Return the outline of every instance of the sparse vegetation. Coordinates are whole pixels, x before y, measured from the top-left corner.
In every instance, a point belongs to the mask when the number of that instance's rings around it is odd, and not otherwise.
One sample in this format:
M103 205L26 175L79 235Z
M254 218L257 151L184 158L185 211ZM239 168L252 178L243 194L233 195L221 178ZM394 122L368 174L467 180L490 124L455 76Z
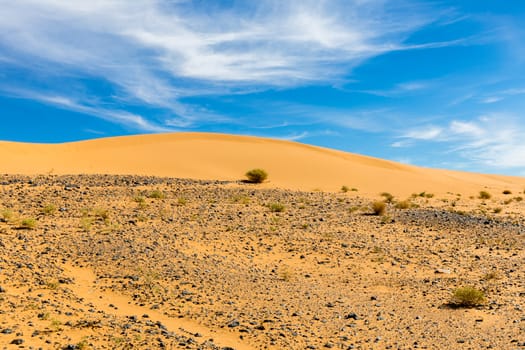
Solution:
M268 206L271 212L283 212L285 210L285 206L283 204L279 203L270 203Z
M413 204L408 200L404 200L396 203L395 208L400 209L407 209L411 208Z
M135 195L134 200L138 205L138 206L140 209L144 209L147 208L147 205L145 197L141 196L136 196Z
M512 191L511 191L507 189L502 192L504 195L508 195L512 194Z
M13 214L12 210L8 209L4 209L0 211L0 221L4 222L8 222L12 220L13 216Z
M262 169L258 168L257 169L253 169L246 172L245 175L250 183L254 183L258 184L263 182L267 179L268 175L266 171Z
M166 197L164 193L160 190L153 190L148 194L148 198L155 199L164 199Z
M32 218L25 218L20 221L20 223L19 228L24 229L32 229L36 228L37 223L36 219Z
M459 307L473 307L481 305L485 302L486 298L484 292L480 290L470 286L464 286L466 287L461 287L454 290L453 293L451 303L452 304Z
M500 278L500 276L498 272L496 271L493 271L489 272L484 275L483 274L482 280L488 281L492 280L496 280Z
M97 219L101 220L105 223L109 223L110 217L110 213L108 209L98 207L100 208L94 208L91 213L94 218Z
M482 199L489 199L491 198L491 194L489 192L485 191L480 191L479 194L479 198Z
M394 199L394 196L391 194L387 192L383 192L382 191L381 196L385 198L385 202L390 203L392 203Z
M501 207L496 207L498 208L494 208L494 213L499 214L497 213L501 213L502 209Z
M57 209L57 207L53 204L46 204L41 210L42 214L47 215L51 215L55 213Z
M386 203L382 201L376 201L372 203L372 210L374 215L382 216L383 215L386 213Z
M341 192L345 193L349 191L350 190L348 186L343 185L341 188Z
M79 226L82 230L83 231L87 233L90 232L91 228L93 224L93 220L91 217L83 216L80 221Z
M281 268L279 272L279 278L283 281L289 282L288 281L292 280L294 273L288 266L285 266Z

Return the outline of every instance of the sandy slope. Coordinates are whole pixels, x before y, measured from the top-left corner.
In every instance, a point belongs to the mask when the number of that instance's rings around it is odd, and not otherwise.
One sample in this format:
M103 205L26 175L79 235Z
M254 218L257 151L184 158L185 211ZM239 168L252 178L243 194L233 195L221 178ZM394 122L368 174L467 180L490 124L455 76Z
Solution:
M53 145L0 142L1 172L15 174L82 174L126 174L149 175L201 179L240 180L248 169L260 166L270 173L270 181L264 186L308 190L318 189L336 191L343 185L359 189L360 193L376 194L383 191L404 195L424 191L436 193L457 192L472 195L485 188L497 191L504 189L521 192L525 186L525 178L486 175L420 168L363 156L286 141L249 137L201 133L177 133L110 138Z

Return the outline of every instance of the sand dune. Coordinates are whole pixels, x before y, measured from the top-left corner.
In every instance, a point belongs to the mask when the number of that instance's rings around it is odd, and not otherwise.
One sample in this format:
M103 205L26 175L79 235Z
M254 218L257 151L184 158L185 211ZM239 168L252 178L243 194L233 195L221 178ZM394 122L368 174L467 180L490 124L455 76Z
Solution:
M343 185L359 189L360 193L375 193L386 191L399 195L406 195L416 192L429 191L434 193L459 192L472 195L483 189L522 191L525 186L525 178L488 175L451 171L428 169L287 141L250 137L203 133L177 133L109 138L60 144L32 144L8 142L0 142L1 173L14 174L126 174L149 175L198 179L239 180L248 169L258 167L266 169L270 175L267 187L278 187L311 191L315 189L337 191Z

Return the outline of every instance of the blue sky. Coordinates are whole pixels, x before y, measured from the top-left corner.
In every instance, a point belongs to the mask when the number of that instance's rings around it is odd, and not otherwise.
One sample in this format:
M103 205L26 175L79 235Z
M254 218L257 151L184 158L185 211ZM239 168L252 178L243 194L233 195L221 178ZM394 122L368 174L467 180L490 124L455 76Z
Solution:
M102 0L80 1L52 0L18 0L3 3L0 10L0 139L30 142L60 142L119 135L179 131L198 131L242 134L286 139L424 166L525 176L525 0L426 1L336 0L331 1L231 0L214 1L164 0Z

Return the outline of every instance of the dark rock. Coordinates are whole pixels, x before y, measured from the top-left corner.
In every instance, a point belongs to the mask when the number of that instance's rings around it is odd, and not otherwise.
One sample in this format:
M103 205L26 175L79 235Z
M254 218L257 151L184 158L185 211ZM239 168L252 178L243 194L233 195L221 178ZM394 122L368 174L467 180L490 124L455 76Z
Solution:
M350 313L345 316L345 319L352 319L357 320L359 319L358 315L353 312Z
M239 322L238 320L235 320L231 321L228 325L228 327L232 328L237 327L241 324Z

